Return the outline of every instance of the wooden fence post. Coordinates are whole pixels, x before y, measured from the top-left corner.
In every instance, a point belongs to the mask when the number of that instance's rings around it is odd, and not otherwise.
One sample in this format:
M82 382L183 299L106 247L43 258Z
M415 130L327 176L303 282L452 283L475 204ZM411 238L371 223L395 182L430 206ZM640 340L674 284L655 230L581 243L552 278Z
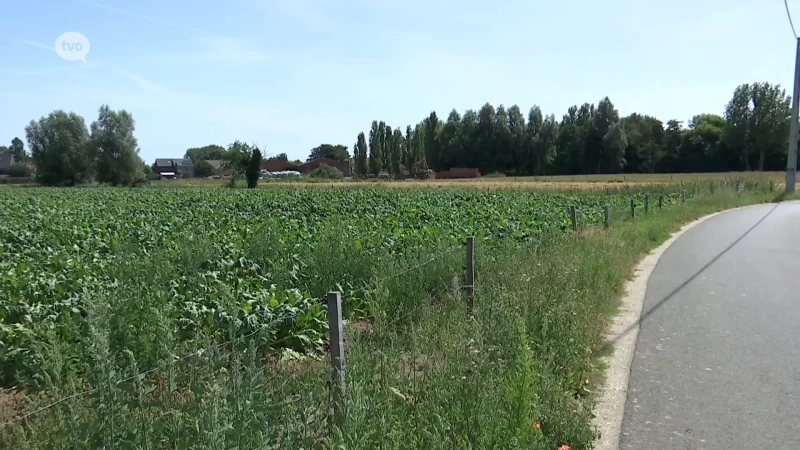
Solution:
M681 202L684 203L685 203L686 199L686 192L687 191L683 190L681 192Z
M644 200L644 204L645 214L648 214L649 212L649 194L646 194Z
M773 182L771 179L769 183L769 189L771 193L773 190Z
M631 199L630 204L631 218L635 218L635 204L634 199Z
M343 404L345 389L344 349L341 298L341 292L329 292L327 296L329 333L330 353L330 358L332 369L332 383L334 415L340 427L344 419L344 406Z
M607 205L605 205L604 207L603 205L604 219L604 227L607 228L609 227L609 210Z
M663 208L663 195L659 195L658 200L658 206L659 210L662 210Z
M577 231L577 225L576 208L573 204L570 208L570 211L571 223L573 231Z
M474 236L468 236L466 244L466 287L469 299L470 310L474 311L475 278L474 261Z

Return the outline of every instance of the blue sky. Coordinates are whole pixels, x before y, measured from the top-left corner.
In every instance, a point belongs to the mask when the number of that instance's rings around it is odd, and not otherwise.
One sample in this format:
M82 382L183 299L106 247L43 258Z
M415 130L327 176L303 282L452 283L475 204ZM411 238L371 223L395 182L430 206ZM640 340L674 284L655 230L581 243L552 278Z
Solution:
M23 138L26 124L56 109L78 112L90 123L103 103L133 113L142 157L149 163L157 157L180 157L188 147L212 144L227 145L237 139L265 146L268 154L285 152L292 158L306 159L309 149L324 142L352 147L359 131L367 131L373 118L397 127L416 123L434 109L444 119L450 110L478 109L483 103L518 105L525 111L535 104L560 118L569 106L610 97L622 114L638 112L686 121L699 112L721 113L737 84L764 80L781 84L790 94L795 45L781 0L559 0L446 1L442 0L60 0L0 0L0 56L0 143L6 145L15 135ZM83 33L92 45L85 62L61 60L53 49L57 37L68 30ZM800 26L800 0L788 3Z

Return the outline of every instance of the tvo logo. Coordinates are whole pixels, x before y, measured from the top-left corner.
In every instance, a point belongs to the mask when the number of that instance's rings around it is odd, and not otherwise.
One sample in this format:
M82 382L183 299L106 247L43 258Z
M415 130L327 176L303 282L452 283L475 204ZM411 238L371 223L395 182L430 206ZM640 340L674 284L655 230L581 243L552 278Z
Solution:
M72 61L81 61L86 62L86 56L90 49L90 44L86 36L78 32L68 32L61 35L56 39L55 46L55 51L62 59Z

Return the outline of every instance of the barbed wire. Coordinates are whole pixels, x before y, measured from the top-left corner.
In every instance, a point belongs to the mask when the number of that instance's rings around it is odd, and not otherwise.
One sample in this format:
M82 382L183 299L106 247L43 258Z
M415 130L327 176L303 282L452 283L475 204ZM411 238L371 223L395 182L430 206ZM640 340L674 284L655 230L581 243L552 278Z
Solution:
M60 404L76 398L92 394L105 388L115 386L152 373L163 369L167 366L163 364L147 370L111 383L82 391L63 397L35 410L2 423L0 423L0 428L21 421L45 411ZM378 282L389 280L398 277L442 259L460 249L464 246L457 246L445 251L422 263L409 268L399 273L376 280ZM219 348L227 346L252 336L264 330L259 329L243 336L215 345ZM172 363L180 362L195 357L202 356L206 349L201 349L196 351L192 352L172 361Z
M53 407L70 400L97 392L105 388L115 386L166 368L166 363L161 365L122 379L115 382L78 392L59 399L35 410L2 423L0 423L0 428L21 421L45 411ZM376 282L381 282L396 278L421 268L427 265L442 259L459 250L463 249L464 244L462 244L444 251L424 262L411 267L398 273L376 280ZM243 340L263 331L263 327L247 334L216 345L218 349ZM185 355L172 361L173 364L195 357L201 356L205 353L205 349L201 349ZM451 286L445 285L432 296L437 298ZM628 208L615 205L610 208L616 210L618 207L624 209ZM689 200L695 197L687 195L684 199ZM463 289L469 286L458 286Z
M425 266L441 259L453 253L458 250L462 250L463 246L457 246L445 251L422 263L411 267L405 270L395 274L375 280L375 282L381 282L396 278Z
M163 364L147 370L117 381L69 395L21 416L12 419L0 424L0 428L26 419L49 409L57 405L72 399L84 396L89 395L105 388L115 386L132 380L136 378L140 378L154 372L164 369L167 365ZM252 336L264 330L263 327L245 335L216 345L217 348L224 347ZM202 356L206 349L201 349L190 353L172 361L173 364L198 356Z

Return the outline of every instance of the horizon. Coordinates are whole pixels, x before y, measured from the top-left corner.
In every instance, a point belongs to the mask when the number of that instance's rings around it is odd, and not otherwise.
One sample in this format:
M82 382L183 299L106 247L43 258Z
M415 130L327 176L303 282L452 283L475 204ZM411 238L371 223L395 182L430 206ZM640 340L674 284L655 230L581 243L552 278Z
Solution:
M451 110L479 109L485 103L519 106L526 113L534 104L560 119L569 106L597 102L608 95L622 116L637 113L685 123L696 114L722 114L737 85L761 81L779 84L791 96L795 44L782 2L702 0L661 4L616 0L600 6L584 0L535 6L516 0L499 5L468 1L452 7L444 0L372 3L362 0L328 2L321 0L237 0L229 4L177 2L167 5L152 1L47 1L38 5L12 4L0 22L7 35L0 48L12 63L0 70L0 145L7 145L16 136L24 140L24 126L57 109L77 112L90 124L102 104L129 111L136 121L136 135L144 162L182 157L187 149L214 144L225 147L237 140L265 147L265 156L287 153L289 159L305 161L311 149L321 144L346 145L351 154L358 132L368 132L372 120L383 120L394 128L417 124L433 110L443 121ZM57 37L70 30L84 34L91 45L85 62L60 59L54 46ZM791 12L800 15L800 0L789 1Z

